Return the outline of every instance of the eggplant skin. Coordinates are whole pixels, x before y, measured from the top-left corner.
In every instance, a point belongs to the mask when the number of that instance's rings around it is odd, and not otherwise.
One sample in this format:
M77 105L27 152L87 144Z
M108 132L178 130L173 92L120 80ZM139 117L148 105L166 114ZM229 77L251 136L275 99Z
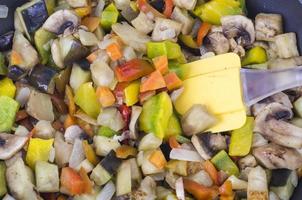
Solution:
M107 172L112 175L113 174L117 171L118 167L121 165L122 161L122 159L116 157L116 155L114 151L112 149L101 162L102 163L100 163L103 168L106 169Z
M26 71L16 65L11 65L13 66L9 66L8 69L7 77L13 80L13 81L17 81L25 77L26 75Z
M89 71L90 69L90 65L89 61L85 58L81 59L77 61L76 60L76 64L77 64L84 70Z
M37 29L41 27L48 17L48 14L46 6L43 0L40 1L25 9L21 11L22 16L27 29L28 33L32 33L36 31Z
M53 93L54 80L55 76L57 73L54 69L47 67L43 65L36 65L30 74L28 78L30 84L39 90L43 92L49 93Z
M12 47L13 40L14 34L14 32L12 31L9 32L1 36L0 37L0 52L7 51L11 49Z
M64 59L64 63L66 66L70 66L71 65L75 62L80 60L84 58L89 54L89 50L85 47L81 45L78 41L74 41L72 45L69 52L68 53Z
M285 169L275 169L273 170L272 171L272 175L270 183L270 187L271 186L277 187L286 185L288 178L289 178L292 171L293 170Z

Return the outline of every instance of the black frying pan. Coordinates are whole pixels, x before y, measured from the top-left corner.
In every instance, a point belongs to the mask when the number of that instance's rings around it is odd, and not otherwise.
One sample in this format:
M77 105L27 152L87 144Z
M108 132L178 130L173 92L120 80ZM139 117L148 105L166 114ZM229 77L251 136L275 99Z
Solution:
M247 4L247 8L249 17L254 18L257 14L261 12L272 13L277 13L282 14L284 20L285 32L295 32L297 33L300 52L302 53L302 0L246 0ZM0 19L0 35L1 35L13 29L13 17L14 9L22 4L28 0L0 0L0 5L6 5L10 8L9 11L9 15L7 19ZM292 200L302 200L302 180L299 180L299 184L294 193Z

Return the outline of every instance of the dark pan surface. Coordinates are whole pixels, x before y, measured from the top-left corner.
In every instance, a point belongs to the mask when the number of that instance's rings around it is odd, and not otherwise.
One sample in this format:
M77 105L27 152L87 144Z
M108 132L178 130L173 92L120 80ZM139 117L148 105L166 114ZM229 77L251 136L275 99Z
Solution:
M302 0L247 0L247 5L248 13L249 17L254 18L256 14L261 12L272 13L277 13L282 14L284 20L285 32L295 32L297 33L300 51L302 54ZM9 17L6 19L0 19L0 35L1 35L13 29L13 17L15 8L23 4L26 0L0 0L0 5L7 5L9 8ZM299 183L291 200L302 200L302 180L300 180Z

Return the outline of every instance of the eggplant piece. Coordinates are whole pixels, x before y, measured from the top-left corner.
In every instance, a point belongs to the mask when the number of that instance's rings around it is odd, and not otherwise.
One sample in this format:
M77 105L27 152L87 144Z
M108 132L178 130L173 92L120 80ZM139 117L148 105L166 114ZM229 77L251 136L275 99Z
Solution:
M165 5L165 4L164 0L151 0L153 1L149 1L149 4L154 8L161 13L163 13Z
M97 185L101 186L105 184L111 179L111 175L99 164L92 170L91 176L90 174L90 179L92 179L95 183Z
M7 77L13 80L13 81L17 81L20 80L26 76L26 71L16 65L11 65L13 66L9 66L8 69Z
M67 36L69 37L63 37L59 40L61 52L62 53L63 61L65 66L69 66L73 64L75 62L84 58L89 54L89 49L84 46L77 40L71 36Z
M296 171L292 170L284 169L275 169L277 170L272 170L272 177L270 183L270 190L274 192L281 200L289 200L292 195L293 192L295 187L297 186L297 181L298 179Z
M203 159L207 160L214 156L217 152L221 150L225 150L227 148L226 141L225 137L219 134L206 133L202 133L202 134L193 135L191 139L192 143L200 155Z
M100 163L100 164L109 174L113 174L117 172L117 170L121 164L122 163L122 159L116 157L116 155L114 151L112 149L106 156Z
M38 65L34 67L34 68L31 72L28 78L30 84L40 91L52 94L54 93L55 85L55 77L57 73L54 69L42 65Z
M15 32L11 31L1 36L0 37L0 52L7 51L11 49L12 48L14 33Z
M162 152L166 160L169 161L170 159L170 153L172 149L168 143L166 142L165 142L160 145L160 149Z
M35 0L25 4L21 7L17 8L17 14L25 31L28 38L30 39L32 34L38 29L41 27L48 17L48 13L46 5L44 1L45 0Z

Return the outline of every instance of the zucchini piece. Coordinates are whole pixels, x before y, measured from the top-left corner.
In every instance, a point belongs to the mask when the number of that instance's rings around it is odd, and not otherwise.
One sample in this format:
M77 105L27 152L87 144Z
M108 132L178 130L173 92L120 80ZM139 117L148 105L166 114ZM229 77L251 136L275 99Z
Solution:
M110 174L112 174L116 173L117 170L121 164L122 163L122 159L116 157L115 151L111 150L100 163L105 170Z
M109 137L109 138L119 133L113 130L108 127L104 126L101 126L98 130L97 135L102 136Z
M47 162L43 161L37 161L35 167L35 173L37 190L40 192L58 192L59 190L59 177L58 166L54 164L51 164Z
M35 45L39 54L41 58L41 64L47 64L50 58L50 45L49 43L51 39L55 38L55 34L52 33L42 28L41 28L35 32L34 39Z
M110 153L111 150L114 150L120 146L120 143L116 140L114 140L110 138L103 136L94 136L94 143L96 150L96 154L100 156L105 156Z
M116 184L116 195L119 196L124 195L130 193L131 193L132 184L131 183L131 166L129 162L127 161L123 161L123 162L118 169L117 173Z
M23 27L28 38L29 39L31 39L31 35L37 30L41 27L48 17L48 12L44 0L35 0L27 3L16 9L19 18Z
M5 175L6 173L6 166L4 162L5 161L0 161L0 197L4 196L7 192L6 179Z
M257 168L252 168L248 175L248 184L247 195L247 199L255 200L262 199L268 199L267 176L265 170L263 169L259 166L255 167Z
M223 150L222 150L214 156L211 160L211 161L215 166L216 168L225 172L229 175L233 175L238 176L239 174L239 170L235 163L233 162L227 153Z
M162 143L162 139L161 139L157 137L152 133L148 133L150 134L145 135L141 140L139 144L138 149L140 151L152 150L158 148Z
M69 83L74 92L83 84L90 81L91 79L91 75L90 71L83 70L78 64L73 64L73 65L70 76Z
M108 31L112 28L110 27L117 22L119 16L119 12L115 6L113 2L106 7L102 13L101 20L101 24L102 28Z
M30 84L42 92L52 94L54 93L55 85L55 77L57 73L53 68L50 68L43 65L38 65L34 67L34 68L31 72L28 78Z
M294 33L284 33L286 34L277 35L275 38L275 42L278 56L281 58L288 58L295 57L299 56L298 48L297 47L297 41L296 34Z

